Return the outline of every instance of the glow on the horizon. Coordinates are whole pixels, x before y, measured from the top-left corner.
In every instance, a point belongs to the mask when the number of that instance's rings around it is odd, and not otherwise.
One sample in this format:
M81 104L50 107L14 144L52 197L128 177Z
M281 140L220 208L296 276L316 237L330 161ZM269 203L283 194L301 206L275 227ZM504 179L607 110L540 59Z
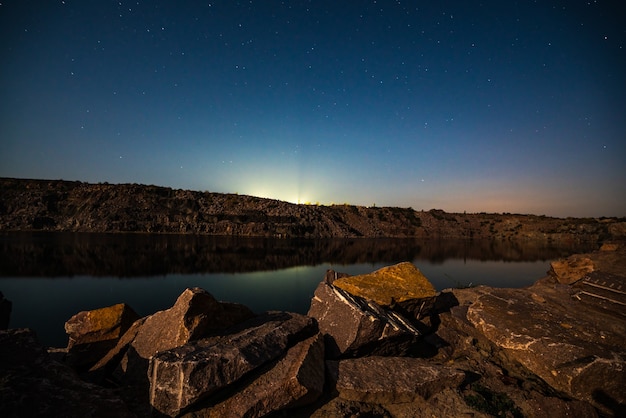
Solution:
M299 204L312 203L312 202L308 195L301 192L297 185L286 183L288 184L277 182L273 183L256 184L252 184L243 187L243 188L240 192L244 194L262 198L273 199L287 202L295 204Z

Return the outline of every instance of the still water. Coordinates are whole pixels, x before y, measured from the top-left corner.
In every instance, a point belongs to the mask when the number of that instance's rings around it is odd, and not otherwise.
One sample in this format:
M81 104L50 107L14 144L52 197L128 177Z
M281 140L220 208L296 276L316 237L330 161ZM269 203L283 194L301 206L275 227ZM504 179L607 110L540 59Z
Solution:
M403 261L412 261L438 290L453 287L484 284L497 287L521 287L529 285L546 274L551 260L595 249L595 244L555 244L531 242L461 241L457 240L421 241L409 239L366 239L286 240L174 235L51 233L0 234L0 290L13 304L10 328L27 327L34 329L44 345L61 347L68 344L63 325L74 313L125 302L142 316L170 307L186 287L202 287L220 300L243 303L256 312L268 310L283 310L306 313L315 289L328 269L351 274L360 274Z

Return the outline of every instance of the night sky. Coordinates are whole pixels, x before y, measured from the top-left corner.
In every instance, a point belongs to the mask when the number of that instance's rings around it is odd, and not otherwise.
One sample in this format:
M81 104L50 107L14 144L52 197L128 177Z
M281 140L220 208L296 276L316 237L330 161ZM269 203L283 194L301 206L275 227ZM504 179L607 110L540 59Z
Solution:
M205 191L246 194L297 202L436 208L451 212L507 212L557 216L626 216L626 14L621 1L213 1L52 1L0 0L0 176L119 183L139 183Z

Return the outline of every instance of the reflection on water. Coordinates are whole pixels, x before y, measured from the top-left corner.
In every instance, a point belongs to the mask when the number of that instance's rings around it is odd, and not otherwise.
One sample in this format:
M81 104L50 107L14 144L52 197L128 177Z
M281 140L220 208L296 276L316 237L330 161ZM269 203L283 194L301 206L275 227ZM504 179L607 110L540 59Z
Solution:
M78 275L132 277L157 275L229 272L233 273L283 269L298 266L312 266L324 263L348 264L369 263L393 263L409 260L424 260L430 263L442 263L450 259L493 261L544 261L590 250L589 244L532 242L447 240L433 241L420 241L412 239L348 239L298 240L180 235L59 233L16 233L0 235L0 276L59 277Z
M67 342L63 329L64 322L76 312L126 302L142 316L171 306L179 294L187 287L201 286L219 299L246 304L256 312L274 309L306 313L315 288L328 268L351 274L367 273L384 266L403 261L412 261L439 290L450 287L484 284L505 287L523 287L546 275L550 260L593 249L588 246L539 243L468 241L421 241L402 239L281 240L175 235L22 233L0 235L0 291L14 303L10 327L29 327L35 329L45 345L65 346Z

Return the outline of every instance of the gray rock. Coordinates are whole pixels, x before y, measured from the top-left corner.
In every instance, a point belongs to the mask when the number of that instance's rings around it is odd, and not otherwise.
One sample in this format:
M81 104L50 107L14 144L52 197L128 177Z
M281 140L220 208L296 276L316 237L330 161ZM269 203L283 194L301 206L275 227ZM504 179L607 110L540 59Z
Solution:
M314 401L322 394L325 378L323 337L319 333L297 344L288 351L285 357L276 364L272 369L258 377L251 383L226 400L210 408L188 415L195 418L229 418L245 417L250 418L261 417L275 411L306 405Z
M463 372L450 367L432 364L423 359L402 357L385 357L374 356L361 358L341 360L337 362L329 361L329 369L336 388L341 398L354 401L383 404L405 403L414 401L418 398L427 399L433 395L447 388L457 388L463 381L466 376Z
M299 314L274 312L241 324L239 332L221 337L216 337L199 340L174 349L158 353L151 358L148 375L150 380L150 403L157 412L171 416L175 416L198 401L230 385L249 373L277 359L296 343L316 333L318 329L313 319Z
M331 358L367 355L401 355L406 353L421 335L418 329L413 326L405 317L389 309L384 308L374 302L352 295L346 291L322 281L318 286L312 300L308 315L318 321L320 330L326 337L327 357Z
M52 360L38 341L33 331L26 329L14 329L0 332L0 416L8 418L19 417L61 416L68 417L134 417L125 404L110 390L83 381L66 365Z
M80 312L71 317L65 324L65 330L69 337L67 351L66 362L75 368L91 367L106 354L109 350L113 348L121 337L139 317L131 307L123 303L108 307L87 311Z

